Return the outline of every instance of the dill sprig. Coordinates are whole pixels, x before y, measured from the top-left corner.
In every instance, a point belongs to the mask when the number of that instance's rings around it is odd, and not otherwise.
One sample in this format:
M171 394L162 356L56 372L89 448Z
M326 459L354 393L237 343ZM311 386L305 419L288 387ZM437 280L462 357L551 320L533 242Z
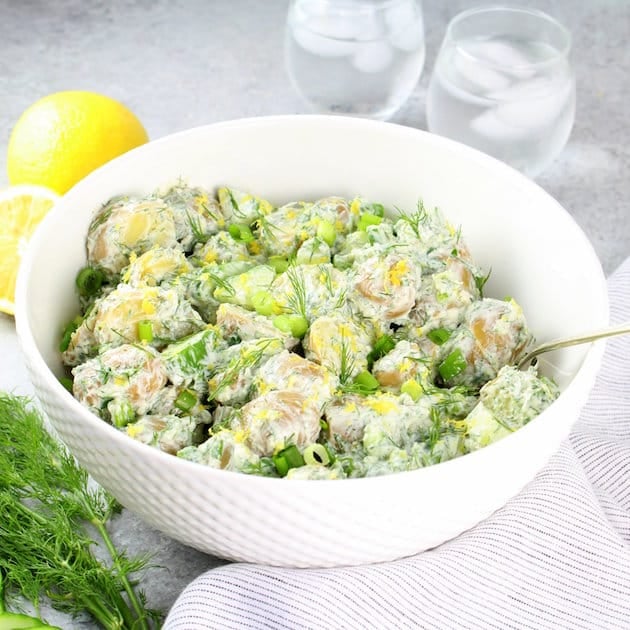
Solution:
M412 229L417 238L422 238L420 227L426 224L429 218L429 214L421 200L418 200L416 210L412 213L407 212L400 209L396 208L398 215L398 219L405 221Z
M329 265L321 264L317 266L320 273L320 278L323 278L323 284L328 292L329 296L333 296L335 292L335 288L332 277L331 272L331 268Z
M483 273L477 274L473 273L474 282L476 287L479 292L480 297L483 298L484 296L484 288L491 275L492 270L491 268L485 276Z
M187 209L186 212L186 219L188 223L192 233L195 243L206 243L210 236L210 234L205 232L201 222L201 218L199 215L195 215L191 214ZM207 210L207 206L202 204L202 207Z
M307 302L305 280L304 275L297 265L291 263L285 272L293 290L287 297L288 304L291 311L307 319L307 310L306 308Z
M148 567L148 558L130 559L116 548L107 530L107 522L120 508L114 498L101 488L90 483L88 474L46 429L41 416L27 398L0 392L0 560L0 578L9 597L24 596L38 609L42 598L47 597L56 609L74 615L87 611L104 629L149 629L159 623L160 613L146 608L144 594L135 591L131 576ZM95 547L105 547L111 559L107 564L93 554Z
M207 396L208 402L216 399L221 392L235 384L242 375L244 370L257 367L267 353L270 345L281 343L277 338L263 338L258 340L250 347L243 347L239 348L239 355L231 359L226 369L209 380L210 390Z
M344 334L342 332L340 343L340 356L339 381L342 387L342 391L346 391L346 387L350 386L350 380L354 374L355 368L354 356Z
M271 221L268 217L264 216L256 218L255 225L255 229L259 234L261 236L267 239L272 242L279 240L275 233L278 231L284 232L284 230Z
M222 290L229 296L234 296L236 292L234 287L230 282L229 278L225 278L215 273L208 271L208 275L218 288Z

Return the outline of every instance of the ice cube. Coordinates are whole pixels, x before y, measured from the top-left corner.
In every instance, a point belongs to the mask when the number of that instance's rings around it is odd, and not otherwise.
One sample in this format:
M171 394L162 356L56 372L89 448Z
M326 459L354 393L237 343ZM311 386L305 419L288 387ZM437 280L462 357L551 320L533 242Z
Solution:
M384 26L377 18L376 14L372 13L364 13L362 12L352 17L357 32L356 39L363 42L366 42L383 39L386 35Z
M300 24L294 24L292 28L292 34L297 44L305 50L315 55L322 57L340 57L352 55L357 49L357 45L354 41L349 41L330 35L325 34L326 30L321 27L326 25L321 23L315 24L316 30L310 22L308 27ZM342 32L341 27L336 30L338 34Z
M499 141L507 143L519 140L527 137L531 132L528 128L517 127L506 122L498 115L497 108L490 108L470 121L470 128L477 134L487 139L495 141Z
M424 26L422 13L420 7L415 2L409 1L410 2L395 5L387 9L385 13L385 22L388 34L388 38L392 46L401 50L408 52L417 51L420 47L424 45Z
M519 83L505 90L493 94L493 98L497 99L499 103L496 108L496 115L508 125L522 128L531 131L550 126L555 122L567 104L572 95L573 85L571 81L566 80L558 84L558 83L541 78Z
M527 78L533 76L535 71L531 63L536 61L529 52L525 45L499 38L481 40L468 40L461 45L462 49L479 60L493 65L495 70L511 78Z
M353 57L352 62L353 66L361 72L368 73L376 73L384 71L390 64L393 58L393 52L390 46L384 41L378 42L370 42L361 44L359 48Z
M415 2L410 0L406 2L395 4L385 10L384 17L387 28L391 34L395 34L405 28L410 23L415 21L417 17L419 9Z
M450 51L445 51L442 53L445 57L450 54L451 56L450 61L452 65L450 79L455 85L466 86L477 95L486 95L490 92L494 92L505 89L510 86L511 80L506 75L499 71L485 65L483 62L467 53L468 48L464 49L457 48ZM445 58L444 65L449 65L449 60Z
M342 6L333 12L323 13L323 7L318 7L318 3L312 2L304 6L297 4L289 26L297 43L306 50L321 57L334 57L350 55L357 52L357 42L367 42L384 37L384 27L378 23L373 12L363 12L357 13L349 8L345 10Z
M415 21L408 23L405 28L389 35L389 40L392 46L405 52L414 52L424 47L424 32L422 19L416 19Z

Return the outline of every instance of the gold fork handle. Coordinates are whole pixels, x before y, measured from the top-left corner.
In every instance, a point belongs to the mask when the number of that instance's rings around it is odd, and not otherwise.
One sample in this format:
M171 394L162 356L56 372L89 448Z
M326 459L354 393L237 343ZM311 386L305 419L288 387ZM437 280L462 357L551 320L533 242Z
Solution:
M618 326L591 332L581 335L554 340L541 344L525 355L518 361L517 367L522 368L531 362L534 358L543 353L575 345L592 342L604 338L626 334L630 334L630 322L626 322Z

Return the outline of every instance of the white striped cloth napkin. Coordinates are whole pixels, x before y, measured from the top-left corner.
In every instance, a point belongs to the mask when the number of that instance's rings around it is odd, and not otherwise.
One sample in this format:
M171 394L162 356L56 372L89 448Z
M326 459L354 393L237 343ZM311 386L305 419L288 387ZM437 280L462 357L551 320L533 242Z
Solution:
M624 336L608 340L604 364L588 403L569 437L548 464L522 492L487 520L455 539L419 555L389 563L348 568L314 570L273 568L248 564L225 565L202 574L186 587L173 605L162 630L241 629L397 628L460 629L630 629L630 337ZM630 258L609 279L612 325L630 320Z

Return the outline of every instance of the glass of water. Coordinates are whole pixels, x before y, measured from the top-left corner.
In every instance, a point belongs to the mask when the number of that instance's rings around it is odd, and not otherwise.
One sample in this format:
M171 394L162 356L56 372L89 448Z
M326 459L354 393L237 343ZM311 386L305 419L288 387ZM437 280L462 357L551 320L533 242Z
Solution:
M353 115L385 120L391 117L407 100L417 83L424 67L425 55L424 27L421 4L418 0L291 0L287 18L285 45L285 56L288 73L297 91L315 112Z
M541 173L562 150L568 140L575 118L575 79L570 60L571 37L567 29L550 16L540 11L521 8L490 7L469 10L459 14L449 23L429 84L427 99L427 124L430 131L463 142L502 160L533 178Z

